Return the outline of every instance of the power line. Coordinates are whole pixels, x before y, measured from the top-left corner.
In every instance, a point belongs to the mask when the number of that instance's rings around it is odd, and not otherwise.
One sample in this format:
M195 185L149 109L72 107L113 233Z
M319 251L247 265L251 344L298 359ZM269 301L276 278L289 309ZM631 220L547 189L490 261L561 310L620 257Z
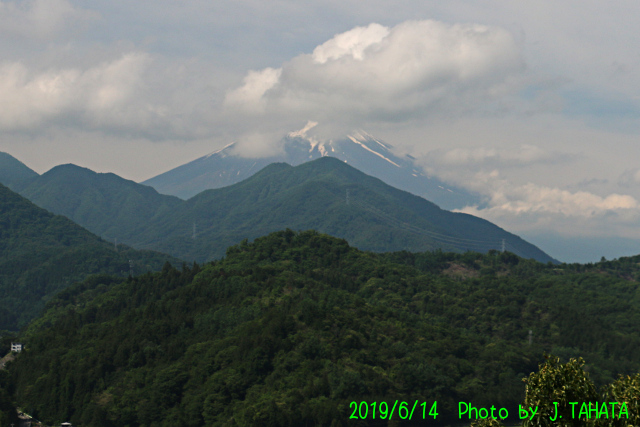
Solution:
M480 250L480 248L486 250L495 250L500 246L503 253L506 249L506 246L509 245L511 251L517 254L517 250L504 239L497 241L470 239L446 235L417 227L414 225L406 223L362 201L351 199L352 203L390 223L390 225L418 234L424 235L436 241L450 245L459 250L470 249Z
M497 245L497 242L484 241L468 239L446 235L423 229L399 220L396 218L365 203L353 201L353 203L358 205L362 208L382 218L398 228L402 228L419 234L423 234L437 240L441 240L448 243L455 244L465 244L471 246L493 246Z
M439 233L419 228L411 224L406 223L388 214L377 209L372 206L360 201L356 202L354 201L366 210L384 217L390 221L402 224L407 227L416 230L416 232L426 233L435 237L433 238L440 238L452 241L458 241L461 243L472 245L476 243L483 245L497 246L500 241L494 241L470 239L446 235Z

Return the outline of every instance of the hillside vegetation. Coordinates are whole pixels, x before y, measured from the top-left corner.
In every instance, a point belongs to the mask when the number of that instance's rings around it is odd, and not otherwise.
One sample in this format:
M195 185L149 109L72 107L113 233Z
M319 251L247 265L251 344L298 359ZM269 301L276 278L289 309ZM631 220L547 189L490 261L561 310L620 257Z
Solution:
M345 239L360 249L380 252L406 250L417 252L438 249L457 252L473 251L484 252L503 247L525 258L533 258L543 262L556 261L535 246L485 220L469 215L443 210L429 201L392 187L334 158L326 157L294 167L282 163L270 165L246 180L228 187L203 192L187 201L159 194L151 188L108 174L100 174L72 165L59 166L31 181L19 192L35 203L57 214L64 215L104 238L123 242L138 248L158 250L182 259L203 262L222 257L228 247L246 238L251 239L285 228L300 230L312 229Z
M396 156L393 147L364 132L357 132L342 139L334 139L322 142L299 135L290 134L282 140L281 151L272 152L270 157L248 158L235 155L236 143L232 143L221 149L165 172L140 183L154 187L160 193L174 195L186 200L208 189L222 188L241 182L272 163L284 163L295 166L327 156L333 157L369 175L380 179L390 185L432 201L444 209L451 210L481 203L479 195L441 181L434 176L426 175L412 155Z
M30 180L38 176L38 174L34 171L12 156L4 152L0 152L0 184L10 187L14 185L18 185Z
M108 274L126 277L133 270L134 274L159 270L165 261L180 263L176 258L155 252L134 250L123 245L116 250L114 244L106 242L64 217L52 214L39 207L0 184L0 330L17 330L38 314L52 295L75 282L83 280L91 274Z
M10 368L18 404L49 424L70 420L76 425L106 426L297 425L366 425L372 420L349 421L351 401L438 401L438 423L454 422L459 401L481 406L507 407L512 415L525 397L523 378L536 370L545 350L565 358L582 356L590 363L585 367L597 385L613 382L618 375L640 372L640 325L639 257L590 265L545 265L504 252L454 254L441 252L376 254L358 251L345 241L311 231L298 233L288 230L230 247L224 259L202 266L171 268L125 280L99 276L71 287L49 301L46 312L24 332L21 338L28 347Z
M147 226L152 219L165 215L183 202L176 197L158 194L153 188L141 185L111 173L96 173L88 169L69 164L55 167L44 174L14 187L20 194L40 206L56 214L63 215L96 234L113 242L116 239L123 243L131 241Z

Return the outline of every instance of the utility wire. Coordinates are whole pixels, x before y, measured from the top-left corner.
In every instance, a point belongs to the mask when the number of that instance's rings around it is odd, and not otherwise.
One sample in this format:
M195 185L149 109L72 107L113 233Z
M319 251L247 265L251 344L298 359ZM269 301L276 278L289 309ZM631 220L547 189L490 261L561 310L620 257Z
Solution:
M394 223L402 224L405 228L409 228L417 232L429 234L435 238L441 238L453 242L457 241L464 244L472 245L477 243L484 246L488 245L493 246L501 244L501 241L475 240L447 235L419 228L411 224L406 223L395 218L386 213L381 211L374 207L363 202L351 200L352 202L358 204L363 208Z
M457 249L462 250L473 248L481 248L487 250L497 250L502 244L502 240L496 241L469 239L458 237L450 236L420 228L416 226L402 221L366 203L351 197L349 201L372 214L377 216L388 222L391 225L408 231L427 236L436 241L450 245ZM517 254L517 250L512 245L505 241L505 244L509 246L509 250Z

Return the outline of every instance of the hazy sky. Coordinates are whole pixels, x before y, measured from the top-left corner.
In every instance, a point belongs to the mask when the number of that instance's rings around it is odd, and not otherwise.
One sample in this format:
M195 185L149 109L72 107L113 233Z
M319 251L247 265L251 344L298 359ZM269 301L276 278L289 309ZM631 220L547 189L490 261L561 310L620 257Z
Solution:
M463 209L528 237L545 232L570 237L640 239L640 5L638 1L540 0L534 2L429 0L365 1L142 0L78 1L62 0L0 1L0 147L40 173L60 163L71 163L141 181L237 140L242 155L259 156L278 149L277 142L284 134L303 127L310 120L320 123L313 129L321 139L338 137L352 129L362 129L417 157L428 172L486 195L487 205Z

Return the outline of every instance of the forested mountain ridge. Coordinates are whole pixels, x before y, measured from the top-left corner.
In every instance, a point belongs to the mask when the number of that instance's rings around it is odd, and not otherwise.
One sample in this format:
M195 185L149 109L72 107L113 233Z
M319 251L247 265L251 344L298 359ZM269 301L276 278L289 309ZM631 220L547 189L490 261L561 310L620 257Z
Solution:
M207 260L222 256L225 248L245 238L252 239L280 229L289 228L296 230L312 229L345 239L360 249L380 252L402 250L421 251L438 249L463 252L469 250L484 252L493 249L500 249L504 239L507 249L527 258L534 258L543 262L556 261L535 246L485 220L465 214L449 212L422 198L390 186L378 179L367 175L335 158L325 157L294 167L282 163L270 165L244 181L224 188L205 191L185 202L172 214L153 222L134 244L149 247L186 259ZM196 239L193 231L196 227Z
M332 157L324 157L295 167L284 164L272 164L246 180L224 188L206 191L186 201L159 194L152 188L109 174L99 174L74 165L62 165L24 183L16 190L36 204L57 214L64 215L107 240L125 243L137 248L157 250L187 260L208 261L222 256L227 247L247 238L252 239L277 230L288 228L299 230L313 229L347 239L350 243L364 250L383 251L407 250L414 251L441 249L451 251L473 250L482 252L503 247L527 258L531 257L543 262L555 261L541 250L518 237L484 220L469 215L445 211L426 200L390 186Z
M126 277L132 268L135 274L159 269L166 260L177 262L176 258L155 252L136 250L120 245L117 252L113 243L108 243L66 218L46 211L0 184L0 329L17 330L42 310L47 299L60 290L76 281L84 280L90 274L107 273Z
M514 415L525 393L522 378L535 370L546 350L564 357L582 356L590 362L588 369L596 383L610 382L617 374L640 372L640 300L638 259L627 259L594 265L545 265L504 252L454 254L441 252L373 254L350 248L346 241L313 232L295 233L288 230L230 247L224 259L207 265L177 270L167 265L158 273L142 275L116 285L101 277L69 288L50 301L45 312L21 337L28 347L10 368L20 406L49 423L69 420L78 425L106 426L179 425L352 425L350 401L438 401L439 423L453 422L459 400L479 406L507 407Z
M37 173L9 154L4 152L0 152L0 184L10 187L22 183L38 176Z
M163 194L172 194L187 200L205 190L221 188L243 181L272 163L285 163L295 166L326 156L333 157L345 162L368 175L377 177L389 185L427 199L448 210L477 204L481 202L480 196L426 174L411 155L396 155L391 145L379 140L363 131L358 131L337 140L320 141L315 138L307 136L304 131L291 133L282 139L282 150L274 151L270 156L261 158L244 158L235 154L236 144L232 142L225 147L142 182L153 187Z
M117 238L120 242L130 242L153 218L164 215L182 203L177 197L162 195L151 188L120 177L112 173L97 173L85 168L70 164L55 167L36 178L15 187L16 191L39 206L57 214L65 216L96 234L112 241Z

